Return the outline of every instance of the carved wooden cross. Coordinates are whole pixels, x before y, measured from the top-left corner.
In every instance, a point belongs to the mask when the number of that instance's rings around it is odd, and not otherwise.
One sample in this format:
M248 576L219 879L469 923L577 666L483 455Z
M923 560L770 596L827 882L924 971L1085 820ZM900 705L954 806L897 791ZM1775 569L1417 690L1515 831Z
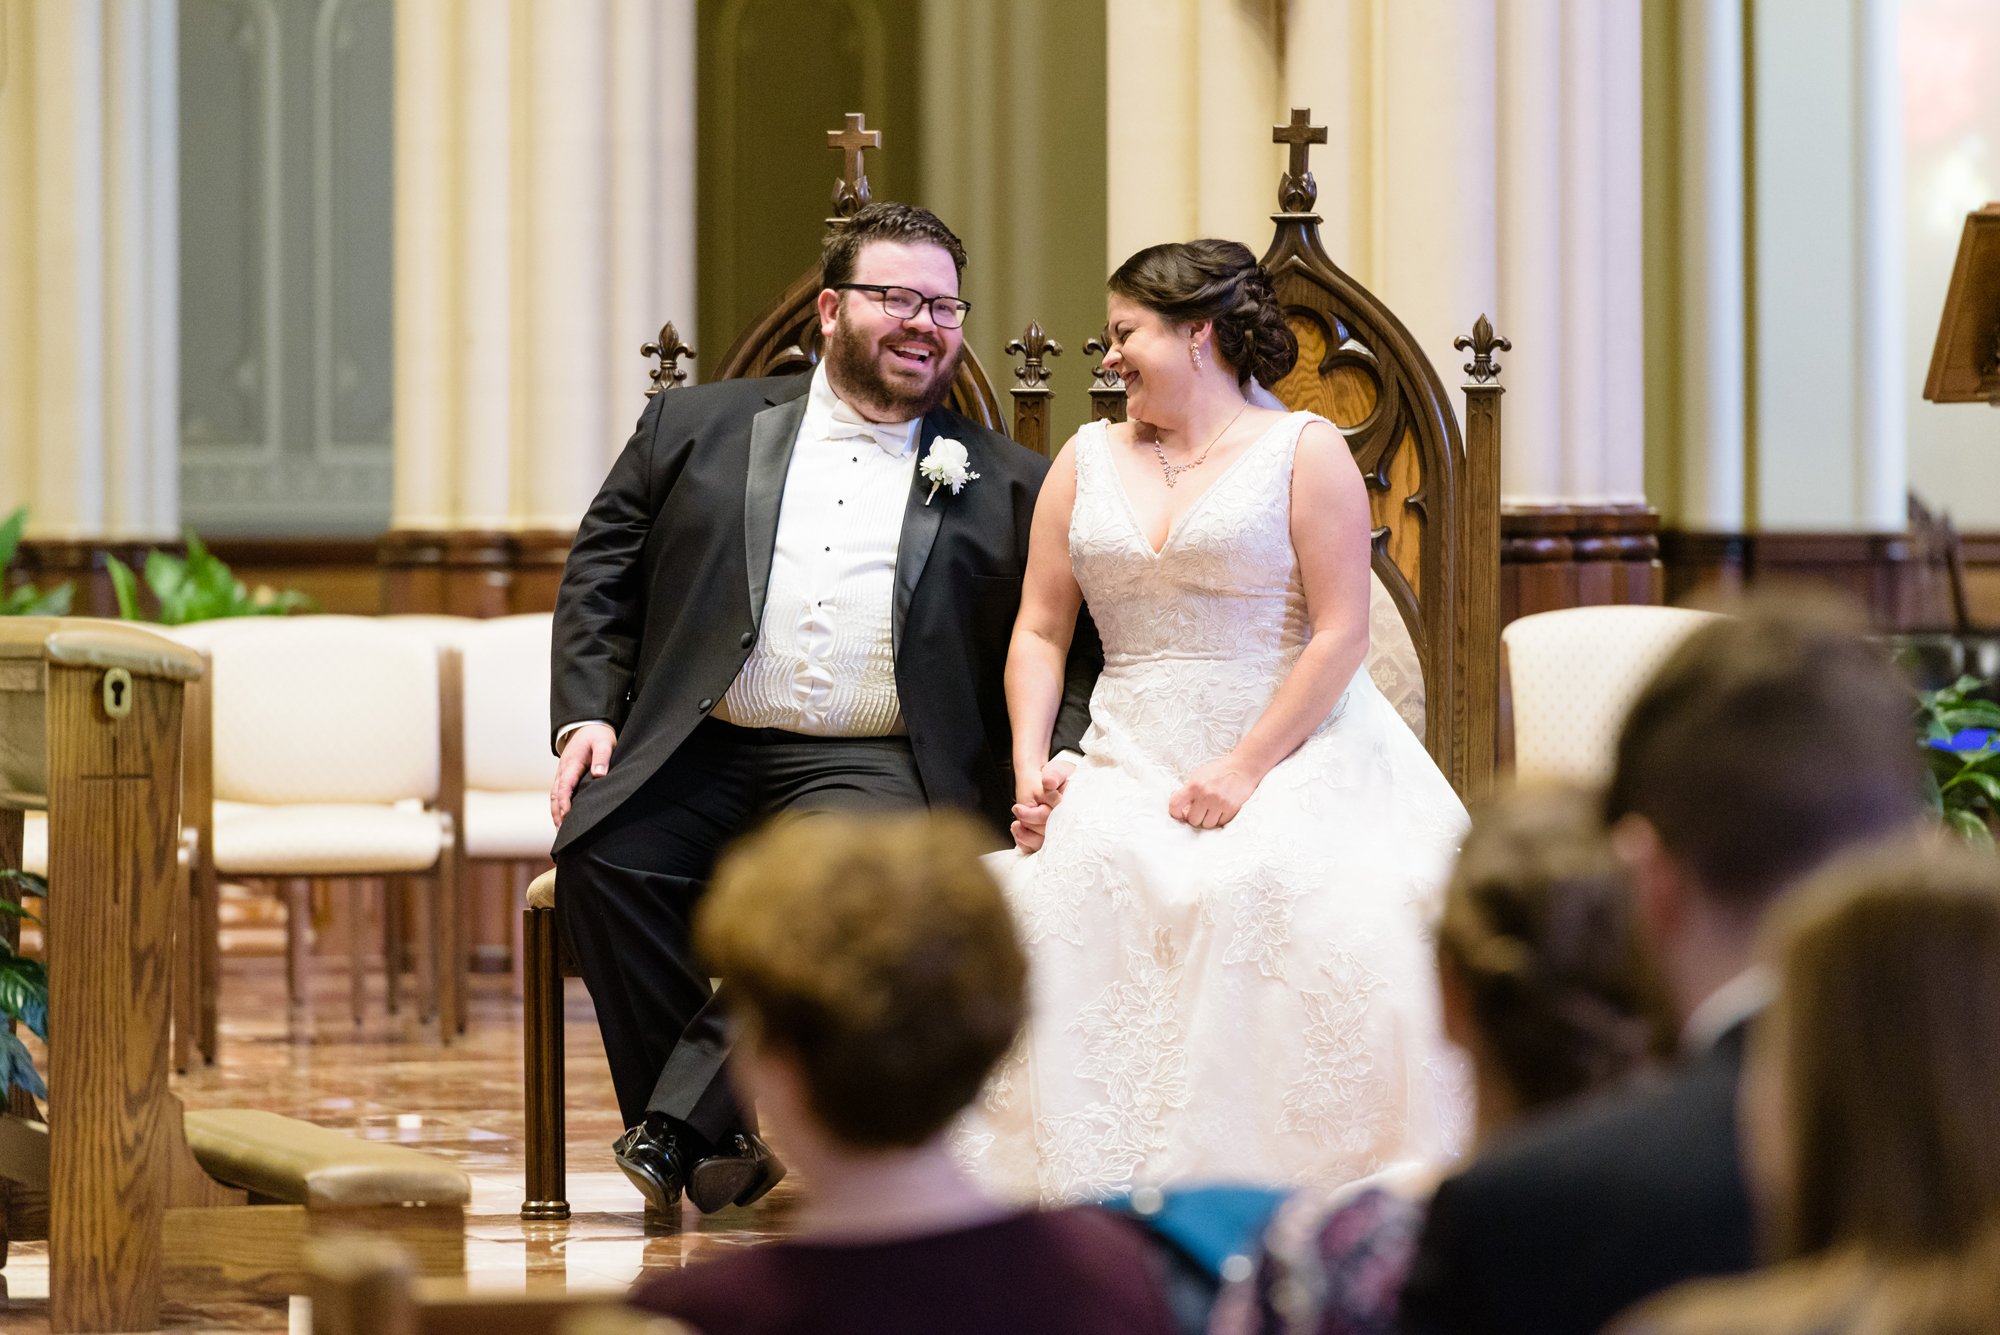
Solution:
M845 219L871 200L864 168L863 152L868 149L881 149L881 135L879 130L870 130L865 127L865 113L848 113L845 117L845 129L827 132L828 148L844 152L843 175L835 184L833 195L833 211L836 217Z
M1290 125L1273 126L1273 142L1289 145L1289 160L1288 171L1281 182L1279 196L1281 209L1288 213L1309 213L1316 202L1317 190L1308 168L1309 145L1328 143L1328 127L1310 125L1311 114L1309 108L1292 108Z

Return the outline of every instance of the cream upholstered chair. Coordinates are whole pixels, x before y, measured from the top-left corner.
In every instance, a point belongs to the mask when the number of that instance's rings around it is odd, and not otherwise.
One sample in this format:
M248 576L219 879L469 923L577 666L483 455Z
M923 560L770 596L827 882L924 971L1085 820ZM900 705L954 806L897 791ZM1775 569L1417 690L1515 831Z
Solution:
M211 836L203 863L211 876L267 878L285 882L288 894L288 966L294 1002L303 998L308 893L312 884L346 879L352 894L349 945L354 1013L359 1020L363 980L361 937L363 878L385 878L385 967L392 1009L402 956L398 891L418 877L432 890L417 923L430 948L418 951L426 1014L440 1014L446 1036L464 1027L462 970L439 964L459 958L457 812L462 789L457 652L416 629L361 616L242 619L231 624L180 628L176 637L209 655Z
M1503 628L1500 673L1502 695L1500 757L1503 768L1511 761L1518 782L1563 782L1596 787L1611 778L1618 737L1629 709L1649 680L1682 641L1716 614L1685 609L1642 605L1614 605L1565 609L1518 618Z
M534 613L474 622L458 637L463 660L465 782L463 848L469 866L498 865L508 884L510 950L516 997L523 994L525 966L521 914L530 877L547 867L555 830L549 811L549 794L559 762L550 749L547 722L550 681L552 614Z

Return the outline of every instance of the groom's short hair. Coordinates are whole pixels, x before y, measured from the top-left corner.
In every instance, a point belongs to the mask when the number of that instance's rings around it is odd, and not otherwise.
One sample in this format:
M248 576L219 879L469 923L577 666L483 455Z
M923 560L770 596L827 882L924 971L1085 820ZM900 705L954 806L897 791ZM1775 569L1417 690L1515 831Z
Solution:
M909 245L930 244L948 252L961 279L967 258L962 242L936 215L920 207L889 201L865 205L842 226L829 231L822 249L822 285L829 289L852 280L861 249L870 242L883 241Z
M927 1142L976 1096L991 1069L1011 1045L1025 1017L1027 962L1002 893L979 860L992 841L986 827L968 815L919 813L899 816L820 815L782 819L727 854L696 917L695 944L706 965L728 981L724 993L748 1043L797 1062L811 1113L837 1139L856 1148L909 1147Z
M1645 687L1623 725L1604 813L1610 823L1634 813L1652 824L1665 850L1689 870L1712 900L1758 908L1840 850L1908 829L1920 816L1922 786L1913 690L1883 647L1864 638L1857 618L1845 606L1807 589L1747 598L1740 607L1692 634Z

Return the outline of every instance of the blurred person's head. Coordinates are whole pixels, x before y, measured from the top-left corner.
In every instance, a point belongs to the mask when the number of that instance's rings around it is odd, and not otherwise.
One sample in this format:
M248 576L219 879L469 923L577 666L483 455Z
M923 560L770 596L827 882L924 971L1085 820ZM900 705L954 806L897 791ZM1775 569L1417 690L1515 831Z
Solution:
M935 1138L977 1093L991 1068L1012 1044L1024 1018L1027 963L1001 892L978 862L991 840L984 826L967 816L922 814L892 817L823 816L779 822L735 847L722 861L696 919L695 945L708 966L724 978L739 1036L733 1062L761 1108L785 1130L802 1128L853 1152L918 1147Z
M1776 999L1753 1031L1742 1096L1746 1163L1774 1257L1789 1259L1852 1246L1884 1260L1904 1260L1960 1252L2000 1224L2000 861L1934 835L1863 852L1830 866L1773 916L1767 948L1779 977Z
M1512 1119L1622 1079L1647 1062L1659 1027L1657 986L1637 933L1629 876L1612 852L1593 796L1571 788L1534 788L1509 791L1477 812L1449 882L1437 938L1446 1030L1473 1058L1479 1089L1479 1123L1482 1139Z
M1616 849L1636 876L1643 925L1659 954L1671 998L1682 1019L1747 965L1761 916L1780 893L1843 849L1905 831L1921 817L1920 782L1909 686L1882 649L1863 639L1855 619L1827 598L1795 590L1782 597L1755 597L1690 636L1644 689L1625 721L1604 806Z

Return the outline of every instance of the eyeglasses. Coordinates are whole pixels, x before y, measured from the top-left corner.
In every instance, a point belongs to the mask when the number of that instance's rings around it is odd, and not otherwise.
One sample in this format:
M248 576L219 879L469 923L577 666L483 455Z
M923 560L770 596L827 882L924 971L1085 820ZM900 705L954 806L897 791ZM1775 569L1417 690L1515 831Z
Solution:
M914 319L922 308L928 305L933 323L939 328L952 329L960 327L971 305L961 299L946 295L928 296L908 287L852 283L834 284L834 290L854 290L873 294L887 315L900 320Z

